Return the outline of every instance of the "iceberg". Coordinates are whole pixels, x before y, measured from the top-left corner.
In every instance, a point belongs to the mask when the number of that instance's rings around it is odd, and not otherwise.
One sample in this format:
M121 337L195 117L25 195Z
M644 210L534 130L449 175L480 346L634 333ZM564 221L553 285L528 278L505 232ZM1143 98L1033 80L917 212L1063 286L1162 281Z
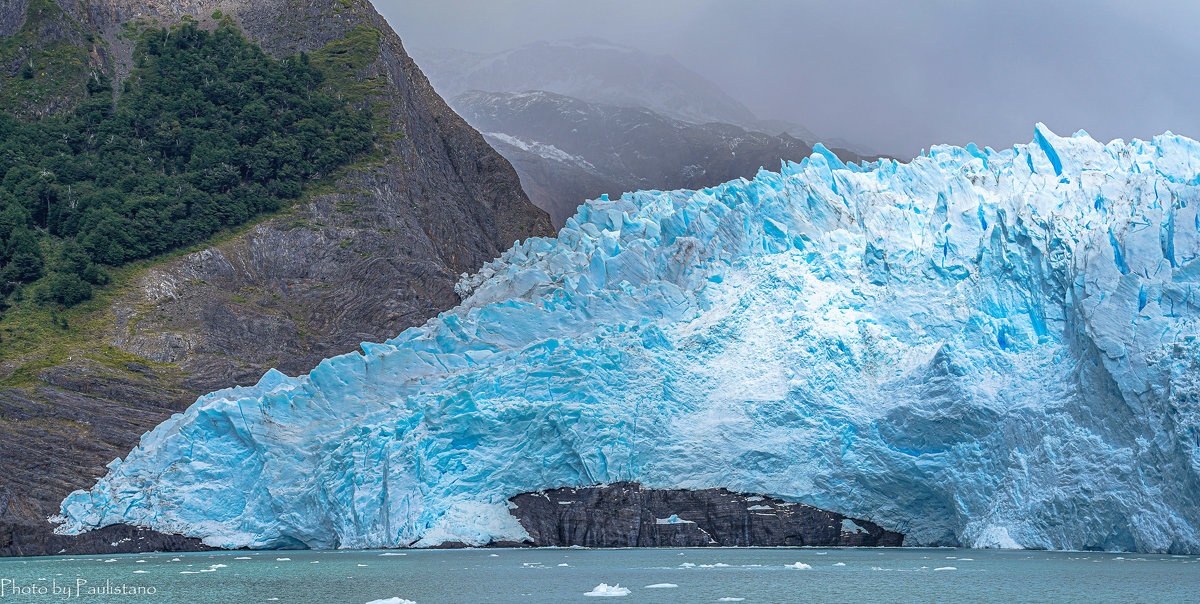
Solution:
M1032 143L1001 150L939 146L908 163L843 164L821 147L800 163L699 191L644 191L587 202L555 238L529 238L457 284L461 305L393 338L322 362L304 377L269 371L257 385L213 392L148 433L91 488L65 498L57 530L68 535L120 522L203 538L210 545L232 548L383 548L523 539L525 532L508 511L508 498L526 492L628 481L663 489L725 488L813 505L904 532L907 544L1200 553L1200 323L1200 142L1168 133L1143 141L1099 143L1082 132L1061 138L1039 123Z
M622 587L618 584L613 586L601 583L590 591L583 594L584 596L603 597L620 597L629 595L632 590Z

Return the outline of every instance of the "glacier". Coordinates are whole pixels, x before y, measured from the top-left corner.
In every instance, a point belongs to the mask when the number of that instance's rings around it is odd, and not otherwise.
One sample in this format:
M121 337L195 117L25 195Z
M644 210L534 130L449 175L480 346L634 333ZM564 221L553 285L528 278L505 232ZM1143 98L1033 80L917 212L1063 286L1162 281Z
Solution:
M195 536L214 546L344 548L427 546L454 539L473 545L525 535L506 507L509 496L550 488L634 481L650 488L724 488L810 504L906 533L908 544L1200 553L1200 324L1200 143L1169 133L1144 141L1099 143L1083 133L1061 138L1039 123L1032 142L1001 150L939 146L907 163L844 164L822 147L798 164L699 191L645 191L585 203L556 238L527 239L458 284L463 304L393 338L322 362L305 377L269 371L257 385L213 392L151 431L92 488L65 498L57 532L72 534L120 522Z

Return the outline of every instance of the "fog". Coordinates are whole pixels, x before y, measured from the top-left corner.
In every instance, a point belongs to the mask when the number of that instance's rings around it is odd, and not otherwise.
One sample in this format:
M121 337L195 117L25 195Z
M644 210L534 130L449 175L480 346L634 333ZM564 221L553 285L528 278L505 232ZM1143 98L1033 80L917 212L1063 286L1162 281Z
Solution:
M849 0L652 0L594 0L586 3L557 0L439 0L432 2L374 1L408 46L494 52L536 41L593 36L654 53L668 54L716 83L764 119L786 119L803 125L824 137L842 138L897 157L910 157L933 144L974 142L999 148L1031 140L1033 124L1040 120L1062 135L1084 128L1097 139L1148 137L1166 130L1200 137L1200 114L1195 100L1199 91L1200 39L1193 31L1200 20L1200 3L1098 0L974 2L963 0L928 0L920 2L872 2Z

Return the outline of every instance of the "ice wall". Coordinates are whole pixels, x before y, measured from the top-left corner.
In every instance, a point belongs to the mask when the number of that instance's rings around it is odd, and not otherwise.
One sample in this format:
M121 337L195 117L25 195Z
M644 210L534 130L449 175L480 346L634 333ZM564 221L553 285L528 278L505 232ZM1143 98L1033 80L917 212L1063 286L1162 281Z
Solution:
M458 285L464 304L385 343L328 360L298 379L270 371L257 386L213 392L151 432L90 491L78 491L63 501L62 533L122 522L196 536L221 547L369 547L518 538L524 533L506 512L505 500L520 492L625 480L660 489L722 487L801 501L907 533L909 544L1200 552L1200 386L1197 309L1200 293L1200 143L1169 134L1145 141L1098 143L1084 134L1062 139L1039 124L1032 143L1001 151L941 146L907 164L844 165L821 147L805 162L701 191L643 192L588 203L554 239L530 239Z

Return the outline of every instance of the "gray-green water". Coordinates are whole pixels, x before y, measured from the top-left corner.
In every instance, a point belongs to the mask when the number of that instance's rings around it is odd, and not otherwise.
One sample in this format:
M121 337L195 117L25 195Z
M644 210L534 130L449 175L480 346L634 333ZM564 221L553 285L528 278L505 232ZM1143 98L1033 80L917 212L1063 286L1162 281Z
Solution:
M610 601L583 595L602 583L629 588L628 596L611 598L616 602L693 602L950 601L1061 602L1065 601L1160 602L1200 601L1200 558L1161 555L925 549L719 549L584 550L580 549L419 551L251 552L0 559L0 604L11 602L300 603L365 603L376 599L401 598L424 604L444 603L573 602ZM655 584L673 584L677 587L646 588Z

